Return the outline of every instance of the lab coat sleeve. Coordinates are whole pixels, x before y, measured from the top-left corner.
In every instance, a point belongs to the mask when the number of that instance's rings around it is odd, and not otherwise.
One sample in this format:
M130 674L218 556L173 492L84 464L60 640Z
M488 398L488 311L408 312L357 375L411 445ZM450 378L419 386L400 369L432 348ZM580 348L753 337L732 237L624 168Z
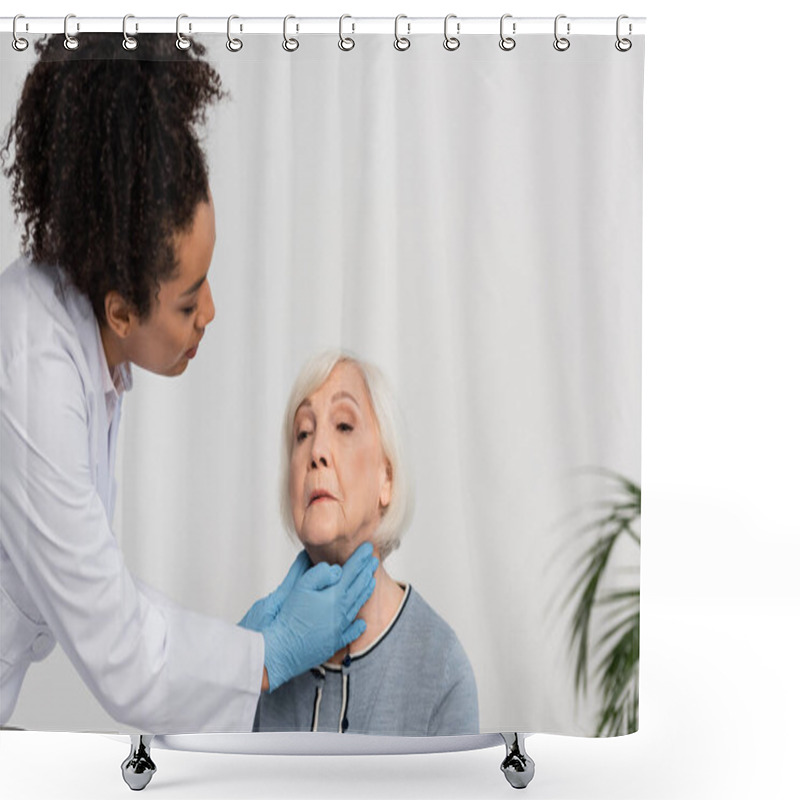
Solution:
M90 690L110 715L127 728L154 733L251 731L263 672L264 643L261 635L160 601L156 593L141 590L127 569L93 480L89 441L92 387L86 387L68 353L55 344L38 348L6 363L0 384L0 491L3 510L1 541L41 614Z

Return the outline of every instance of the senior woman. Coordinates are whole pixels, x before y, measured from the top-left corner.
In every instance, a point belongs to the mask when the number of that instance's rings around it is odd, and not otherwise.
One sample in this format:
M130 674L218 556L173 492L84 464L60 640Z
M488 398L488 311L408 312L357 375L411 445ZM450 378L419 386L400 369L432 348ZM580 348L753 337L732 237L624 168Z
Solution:
M340 352L327 352L309 361L300 373L291 392L284 419L282 443L281 510L285 526L301 541L310 564L342 564L362 543L369 542L381 563L375 573L376 589L357 617L366 621L366 632L329 660L287 682L272 693L262 693L254 725L256 731L318 731L389 735L471 734L479 732L477 692L471 665L454 631L410 585L394 581L385 569L384 560L398 545L411 517L412 493L399 432L399 416L386 380L377 367Z

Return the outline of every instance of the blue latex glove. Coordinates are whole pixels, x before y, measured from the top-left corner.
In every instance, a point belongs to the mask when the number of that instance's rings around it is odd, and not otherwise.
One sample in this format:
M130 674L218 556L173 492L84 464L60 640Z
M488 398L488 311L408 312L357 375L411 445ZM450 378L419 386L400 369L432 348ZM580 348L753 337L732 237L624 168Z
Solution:
M256 601L238 624L247 629L260 632L275 619L284 601L300 576L310 568L312 562L304 549L298 555L283 581L277 589L267 596Z
M364 633L367 624L356 616L375 588L374 572L380 562L372 554L372 545L364 542L342 567L321 562L298 577L281 604L273 619L261 630L265 640L265 665L271 692L287 681L321 663Z

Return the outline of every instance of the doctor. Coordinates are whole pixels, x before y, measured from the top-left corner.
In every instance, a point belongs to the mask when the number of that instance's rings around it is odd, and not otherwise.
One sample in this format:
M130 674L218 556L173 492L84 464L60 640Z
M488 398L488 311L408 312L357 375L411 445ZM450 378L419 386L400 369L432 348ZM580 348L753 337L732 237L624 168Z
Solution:
M132 386L131 364L161 375L180 376L195 356L215 312L208 276L215 242L214 205L195 125L203 121L207 104L222 96L219 77L209 64L176 48L173 36L144 35L135 51L123 50L118 35L83 34L76 52L66 52L60 35L38 42L39 58L26 79L2 157L16 215L24 221L23 256L0 275L0 692L0 725L10 720L28 665L47 656L58 642L98 701L120 724L152 733L250 731L261 690L270 691L332 655L364 632L365 624L355 616L373 591L376 562L367 546L342 567L321 564L311 568L306 555L300 556L277 591L256 603L238 627L179 608L130 575L111 529L116 488L113 474L122 400Z

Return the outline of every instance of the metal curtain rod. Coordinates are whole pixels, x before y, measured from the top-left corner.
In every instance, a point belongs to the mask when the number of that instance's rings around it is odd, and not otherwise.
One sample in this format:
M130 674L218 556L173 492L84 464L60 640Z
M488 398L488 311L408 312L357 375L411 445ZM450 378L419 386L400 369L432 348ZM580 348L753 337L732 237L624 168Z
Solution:
M74 35L90 32L123 32L123 17L84 17L69 14L69 32ZM237 34L284 34L284 17L236 17L233 29ZM570 34L614 35L616 28L616 18L585 18L561 16L563 26L570 25ZM38 17L19 15L16 28L18 34L45 34L65 32L65 17ZM228 17L198 17L181 14L180 29L184 35L228 32ZM131 34L163 33L176 32L176 17L139 17L129 15L126 25L127 32ZM310 34L332 34L341 31L339 17L292 17L290 29L295 33ZM453 31L459 35L484 34L497 34L499 17L454 17L451 21ZM372 17L352 17L347 15L347 32L386 34L395 34L396 18ZM507 17L508 32L515 35L553 33L554 17ZM422 34L441 34L444 17L402 17L403 33ZM625 18L625 35L643 34L646 20L642 17ZM0 31L10 33L14 30L14 17L0 17Z

